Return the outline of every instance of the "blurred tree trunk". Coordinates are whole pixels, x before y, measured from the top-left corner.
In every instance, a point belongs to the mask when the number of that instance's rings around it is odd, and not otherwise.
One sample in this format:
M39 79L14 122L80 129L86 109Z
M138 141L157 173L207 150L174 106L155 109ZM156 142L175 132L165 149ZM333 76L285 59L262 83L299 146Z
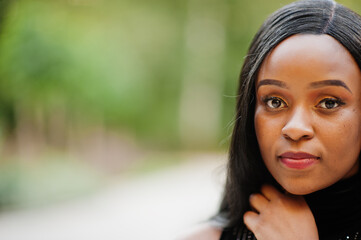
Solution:
M6 17L6 15L10 6L14 1L15 0L0 0L0 31L1 31L4 24L4 21Z
M2 94L7 90L3 88L1 82L1 78L0 81L0 112L2 115L0 121L1 124L1 120L3 125L0 129L1 131L0 133L0 137L5 136L5 138L10 137L8 136L14 135L13 134L15 130L15 107L13 102L5 99L4 95ZM13 0L0 0L0 39L2 36L3 30L6 23L7 17L7 15L11 6L15 1ZM0 149L2 149L1 145Z
M180 136L184 145L190 147L213 147L217 144L220 131L221 119L222 96L224 77L224 70L223 65L225 58L225 41L226 43L225 13L227 5L224 2L218 1L189 0L186 23L185 40L186 50L184 78L183 78L180 103Z

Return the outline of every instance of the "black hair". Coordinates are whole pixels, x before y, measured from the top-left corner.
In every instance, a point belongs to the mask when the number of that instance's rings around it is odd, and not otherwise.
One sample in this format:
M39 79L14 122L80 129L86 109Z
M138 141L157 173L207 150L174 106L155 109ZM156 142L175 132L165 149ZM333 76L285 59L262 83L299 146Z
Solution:
M331 36L344 46L351 54L361 70L361 17L351 10L331 0L301 0L285 6L272 14L263 24L255 36L251 44L240 74L234 128L230 145L226 184L223 198L219 212L215 219L222 220L223 226L231 227L243 223L243 215L249 208L249 195L260 190L262 184L269 183L279 187L266 168L261 157L254 126L255 96L255 82L261 65L270 52L282 41L293 35L300 34L326 34Z

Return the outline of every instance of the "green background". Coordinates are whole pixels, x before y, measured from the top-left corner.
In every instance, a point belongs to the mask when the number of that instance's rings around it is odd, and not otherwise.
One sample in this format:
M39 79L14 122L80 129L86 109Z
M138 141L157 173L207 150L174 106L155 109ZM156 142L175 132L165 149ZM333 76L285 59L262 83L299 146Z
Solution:
M243 60L253 36L268 14L292 1L269 0L265 1L224 0L107 0L20 0L16 1L1 1L2 19L0 41L0 168L0 203L4 206L26 206L65 198L97 188L104 178L128 174L133 171L142 173L182 161L184 152L205 151L226 153L232 128L238 77ZM361 8L359 0L338 1L359 13Z

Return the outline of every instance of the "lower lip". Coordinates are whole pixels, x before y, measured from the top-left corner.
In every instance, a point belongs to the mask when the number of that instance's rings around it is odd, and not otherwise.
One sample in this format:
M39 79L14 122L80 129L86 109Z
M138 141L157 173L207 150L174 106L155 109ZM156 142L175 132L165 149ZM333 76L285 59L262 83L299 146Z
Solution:
M308 158L300 159L284 158L280 158L280 160L286 167L294 169L305 169L311 166L317 162L317 158Z

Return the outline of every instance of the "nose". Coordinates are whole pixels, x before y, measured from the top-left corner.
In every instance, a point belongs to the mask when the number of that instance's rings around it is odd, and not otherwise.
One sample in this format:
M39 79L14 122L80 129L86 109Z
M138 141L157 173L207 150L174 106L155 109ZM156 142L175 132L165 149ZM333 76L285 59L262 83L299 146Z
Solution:
M299 108L300 109L295 109L292 113L284 127L282 129L282 135L287 139L289 139L293 141L299 141L303 139L309 139L313 138L314 134L314 130L312 124L312 120L310 116L306 113L306 110Z

